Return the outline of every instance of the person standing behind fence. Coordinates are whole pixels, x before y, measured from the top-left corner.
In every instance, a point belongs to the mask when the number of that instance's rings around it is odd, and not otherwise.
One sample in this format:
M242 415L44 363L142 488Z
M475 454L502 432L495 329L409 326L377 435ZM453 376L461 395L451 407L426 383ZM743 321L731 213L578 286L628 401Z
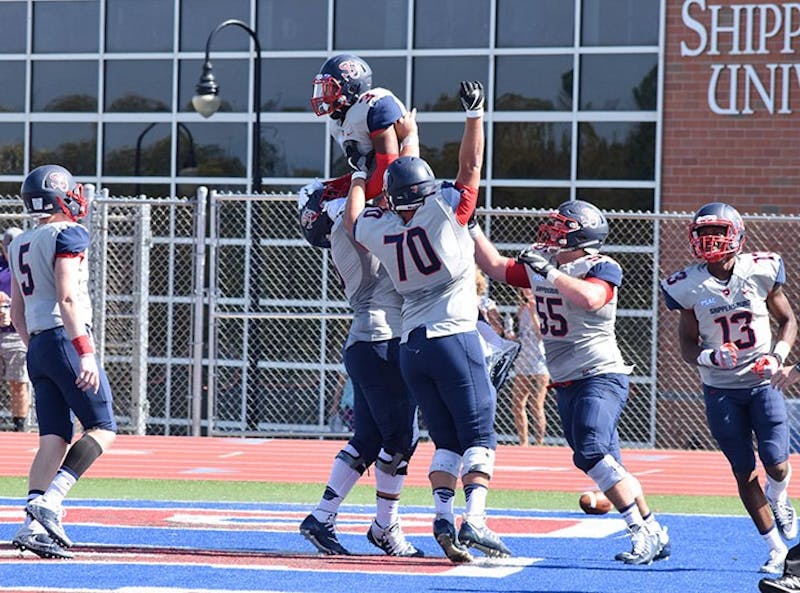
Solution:
M345 198L326 200L324 188L311 185L301 189L299 199L301 231L308 242L315 247L330 249L334 266L343 282L345 294L353 311L353 318L343 352L344 363L353 389L354 434L335 458L326 488L316 508L300 524L299 530L318 550L326 554L345 555L350 553L338 539L335 522L339 507L364 472L375 463L376 515L366 535L369 542L391 556L419 557L424 555L406 540L400 525L399 510L401 492L418 438L416 407L401 376L398 359L401 323L402 300L380 262L357 244L341 224ZM416 121L407 116L396 123L402 139L416 132ZM418 152L418 143L405 144L404 151Z
M343 222L358 242L376 256L387 270L396 290L403 296L403 334L401 339L400 360L402 374L419 405L435 449L429 473L435 508L433 535L451 562L468 562L474 559L468 548L473 546L489 556L504 557L512 553L486 523L486 500L493 471L497 438L494 427L496 400L484 361L484 353L476 326L477 316L473 245L467 226L476 205L484 151L483 120L484 90L480 82L462 81L459 95L467 116L459 151L459 167L455 184L438 182L427 162L417 157L401 157L390 164L384 176L384 190L390 209L365 208L366 173L353 177ZM460 473L467 507L457 535L455 527L454 494Z
M797 320L782 288L786 280L783 258L775 252L741 253L746 238L744 222L734 206L714 201L697 210L690 226L690 244L695 257L704 261L683 269L662 280L661 287L667 309L680 311L679 332L682 360L698 368L702 382L707 420L711 432L731 466L742 502L770 550L768 559L760 570L767 573L781 573L787 550L783 539L790 540L797 536L797 518L787 494L791 473L787 408L782 394L769 383L787 357L797 336ZM753 434L756 438L759 456L766 472L766 489L762 490L756 471ZM777 322L777 333L773 342L770 316Z
M661 526L648 506L640 483L622 464L618 428L618 423L628 397L630 366L625 363L618 345L615 330L618 290L622 280L622 267L611 257L599 253L610 231L606 219L598 208L586 201L575 200L562 203L539 228L537 241L515 259L502 256L478 227L473 228L476 262L491 278L519 287L530 287L538 304L537 312L544 341L549 372L553 378L563 433L573 452L573 461L607 496L627 522L633 548L615 555L615 560L637 565L667 558L672 551L666 527Z
M25 432L26 424L30 411L30 395L26 362L26 355L27 349L20 336L11 322L10 308L11 304L11 271L8 261L8 247L12 240L22 233L22 229L15 227L9 227L4 233L2 239L2 258L0 258L0 374L7 384L11 406L11 412L14 432Z
M19 550L29 550L42 557L69 558L71 542L61 522L63 500L74 484L115 439L117 427L112 411L112 393L104 371L98 364L91 335L92 311L88 293L88 231L76 221L86 214L87 202L82 185L76 183L69 171L59 165L43 165L30 172L22 183L21 194L27 213L37 220L37 225L14 239L9 247L12 276L12 321L27 347L28 370L34 389L39 429L39 447L30 468L25 522L11 542ZM80 439L70 446L73 435L72 413L80 420L84 431Z
M520 446L529 446L528 413L530 412L533 428L534 445L543 445L546 431L545 401L550 380L549 373L546 364L546 357L533 295L529 288L519 288L520 303L517 312L518 337L521 345L520 352L511 371L512 412Z

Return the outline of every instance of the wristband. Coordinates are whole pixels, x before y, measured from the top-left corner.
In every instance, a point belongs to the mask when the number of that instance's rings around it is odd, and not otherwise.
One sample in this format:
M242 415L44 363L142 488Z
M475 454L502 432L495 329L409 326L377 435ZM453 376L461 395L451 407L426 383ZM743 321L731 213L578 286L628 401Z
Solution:
M406 147L413 144L418 144L419 138L418 134L414 133L415 134L410 134L403 139L400 144L401 148Z
M466 117L469 118L476 118L483 117L484 113L484 109L482 108L478 108L480 109L470 110L466 110Z
M94 350L92 343L90 339L87 335L80 335L70 341L80 357L93 354Z
M784 362L790 353L791 347L787 342L781 340L776 343L771 353L778 361L779 366L782 366Z
M354 171L351 176L351 180L361 179L362 180L366 180L367 176L367 173L359 170L360 171Z
M696 360L697 364L700 366L713 367L718 366L714 364L713 358L714 350L712 349L706 349L701 351Z
M545 278L552 284L554 284L555 280L564 274L554 267L547 271Z

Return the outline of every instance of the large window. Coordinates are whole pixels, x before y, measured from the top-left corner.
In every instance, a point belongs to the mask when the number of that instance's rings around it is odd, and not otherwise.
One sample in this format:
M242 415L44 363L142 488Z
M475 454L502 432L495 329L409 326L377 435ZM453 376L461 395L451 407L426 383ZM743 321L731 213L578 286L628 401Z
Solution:
M456 176L458 147L463 131L463 114L457 94L460 80L481 80L486 88L486 155L481 197L484 205L546 207L583 196L617 208L659 209L656 157L659 120L658 105L662 0L306 0L297 3L280 0L9 0L0 2L0 17L5 33L0 40L0 77L5 89L0 98L0 154L6 183L19 182L27 169L45 159L57 159L99 186L173 193L192 191L201 182L213 188L245 188L252 182L254 109L259 110L262 187L292 191L316 178L332 177L348 170L339 147L328 139L331 120L311 113L312 80L327 57L344 51L362 56L373 69L373 86L391 89L407 107L418 109L422 154L444 179ZM260 96L256 98L253 42L245 30L235 26L222 28L212 39L210 58L220 101L219 110L207 120L195 112L192 102L203 68L206 45L212 31L229 18L252 25L262 47Z

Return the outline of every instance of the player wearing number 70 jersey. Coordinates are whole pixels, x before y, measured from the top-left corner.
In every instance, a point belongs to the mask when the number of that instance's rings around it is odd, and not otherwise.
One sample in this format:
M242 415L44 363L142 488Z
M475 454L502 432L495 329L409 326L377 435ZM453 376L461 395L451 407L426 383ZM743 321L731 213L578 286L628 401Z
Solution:
M679 335L682 358L688 363L698 366L703 386L707 419L710 430L729 462L737 482L740 498L770 550L769 558L761 568L761 572L780 573L788 549L781 538L792 539L797 535L797 518L787 496L787 489L790 478L788 417L783 395L769 384L771 376L783 363L796 339L797 327L795 316L782 288L785 281L784 263L780 255L768 252L740 253L746 237L744 223L736 209L725 203L715 202L704 205L695 213L690 228L690 243L695 256L705 261L674 273L660 283L668 310L680 310ZM758 445L758 453L767 473L766 491L762 490L756 473L752 437L754 432ZM770 323L770 316L776 318L778 329L774 346Z
M632 550L619 553L615 558L628 564L646 564L670 556L670 545L667 530L658 523L646 503L640 483L622 465L617 424L627 400L631 366L625 363L616 341L615 328L618 289L622 279L622 269L615 260L599 252L608 234L608 224L602 212L588 202L576 200L563 203L540 227L537 242L515 259L502 256L477 226L473 232L476 259L480 267L494 279L519 287L530 287L533 292L550 373L553 379L563 432L573 452L573 462L605 493L625 519L631 534Z
M344 215L344 225L352 230L356 240L380 260L403 300L400 358L401 372L419 406L435 448L429 474L435 505L434 536L451 562L471 562L470 546L492 557L510 556L510 550L486 524L485 509L497 441L494 429L495 397L484 362L483 348L476 328L477 306L473 245L467 226L476 204L483 156L483 87L479 82L461 82L460 96L467 116L459 154L459 168L455 184L438 182L426 161L416 157L402 157L389 164L384 177L384 191L391 210L364 208L364 180L354 177ZM467 509L457 535L454 514L454 493L459 474L464 488Z

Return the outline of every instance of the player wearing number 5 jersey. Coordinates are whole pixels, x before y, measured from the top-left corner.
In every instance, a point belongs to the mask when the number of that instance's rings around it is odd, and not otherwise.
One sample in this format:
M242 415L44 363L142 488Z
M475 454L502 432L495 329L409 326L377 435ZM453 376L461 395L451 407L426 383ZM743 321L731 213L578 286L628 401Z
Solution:
M30 468L26 520L11 542L20 550L29 550L43 557L70 557L71 542L61 523L63 499L79 478L114 441L117 427L112 412L112 394L105 374L97 361L90 332L92 312L87 289L89 234L77 221L86 214L87 202L81 185L76 183L69 171L57 165L45 165L32 170L23 182L21 193L28 214L39 223L13 240L9 247L12 274L12 322L27 346L27 367L34 390L39 429L39 448ZM84 429L83 435L73 445L73 415L79 419Z
M477 310L473 245L467 226L476 204L483 156L483 86L477 82L461 82L460 96L467 116L459 153L459 168L455 184L438 182L426 161L416 157L401 157L388 166L383 183L390 211L364 207L364 181L354 178L345 211L344 226L352 229L356 240L380 260L403 299L400 369L419 406L435 448L429 474L435 504L434 537L452 562L467 562L473 559L468 547L475 547L490 556L510 556L508 548L486 524L485 511L489 483L493 472L496 442L494 427L495 397L484 362L483 348L476 328ZM455 527L454 494L459 473L465 491L466 511L457 535Z
M761 572L780 573L788 549L782 538L793 539L797 534L797 518L786 493L791 475L787 411L783 395L769 384L771 376L782 364L796 339L797 327L795 316L782 288L786 279L782 257L775 253L741 253L746 234L741 215L729 204L716 202L704 205L695 214L690 227L690 242L695 256L705 261L673 274L660 283L667 308L680 311L679 334L682 358L688 363L698 366L703 386L707 420L710 430L729 462L737 483L740 498L770 550L769 558L761 568ZM767 474L766 491L762 490L755 468L755 458L752 443L754 433L759 456ZM778 324L774 344L770 323L771 316Z
M539 228L538 240L515 260L501 255L477 226L473 232L476 259L480 267L494 279L519 287L530 287L533 293L549 370L554 383L563 433L572 450L575 465L587 474L608 497L625 519L630 531L632 550L618 553L615 558L628 564L645 564L670 556L670 543L666 528L659 524L647 505L640 483L622 464L617 426L628 396L630 366L625 363L616 341L615 326L618 292L622 279L622 269L615 260L599 252L608 234L608 225L604 215L592 204L577 200L563 203Z

